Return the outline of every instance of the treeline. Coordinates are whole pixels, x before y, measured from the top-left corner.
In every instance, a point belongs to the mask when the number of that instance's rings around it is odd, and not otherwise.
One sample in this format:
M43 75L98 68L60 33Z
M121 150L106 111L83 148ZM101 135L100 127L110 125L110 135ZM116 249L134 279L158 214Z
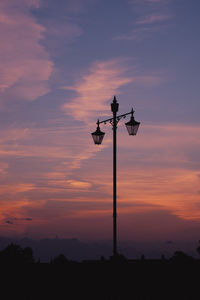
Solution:
M6 248L1 251L0 252L0 264L36 264L40 263L40 259L36 261L35 261L32 248L30 247L26 247L24 248L19 245L11 243ZM62 254L59 255L51 260L50 263L55 264L64 264L69 263L69 260Z
M36 260L35 261L33 251L31 247L26 247L24 248L19 245L11 243L4 249L0 251L0 264L38 264L40 263L40 259ZM166 259L164 255L162 255L160 259L157 259L157 261L161 261L182 262L193 262L198 261L200 260L196 259L182 251L175 251L172 257L167 259ZM102 263L118 261L119 262L152 261L152 259L148 260L149 259L146 259L144 255L141 255L141 258L138 260L134 260L126 259L123 255L119 255L114 259L111 255L110 259L106 260L102 255L99 260L93 261L94 262L102 262ZM64 254L59 254L59 255L53 258L49 261L50 264L59 265L65 265L71 263L75 263L74 261L70 261ZM200 244L197 248L197 251L200 255ZM89 261L82 261L85 263L93 262L88 260Z
M143 254L139 260L127 260L123 255L119 255L117 259L110 258L106 260L103 256L99 260L93 261L83 261L80 263L69 260L62 254L53 258L47 263L41 263L40 260L35 260L32 249L29 246L24 248L15 244L10 244L0 252L0 268L3 279L1 282L1 291L6 295L3 299L22 299L26 300L45 299L63 299L112 300L174 300L199 300L199 280L200 260L192 257L181 251L176 251L171 258L167 259L163 256L159 259L155 260L146 259Z

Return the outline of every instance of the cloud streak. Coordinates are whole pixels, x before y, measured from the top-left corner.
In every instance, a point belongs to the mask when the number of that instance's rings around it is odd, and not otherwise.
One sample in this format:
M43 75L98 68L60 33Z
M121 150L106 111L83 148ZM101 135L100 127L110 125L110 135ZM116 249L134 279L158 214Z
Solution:
M141 41L147 38L151 37L156 33L161 33L165 32L169 22L175 16L170 12L169 5L169 1L165 0L134 0L129 2L135 14L136 12L137 18L133 23L134 27L130 32L117 35L112 39L117 40L130 40Z
M89 70L75 85L70 87L66 86L62 89L70 90L74 91L77 95L70 101L62 106L63 111L67 114L72 115L76 120L83 121L86 123L95 115L100 113L100 115L107 115L107 103L111 96L117 93L118 94L121 87L127 84L132 82L134 80L129 76L125 75L126 69L123 65L123 59L113 59L108 61L101 61L93 63Z
M37 23L30 13L31 6L38 7L39 3L38 1L19 1L16 6L11 5L12 1L8 0L2 0L0 7L0 21L1 25L0 34L1 45L0 54L1 58L0 69L0 84L1 98L4 102L13 99L33 100L49 92L48 81L53 69L53 64L44 48L40 43L45 31L45 28Z
M136 24L142 25L151 24L159 22L163 22L169 20L173 17L173 15L161 14L151 14L149 15L148 15L143 18L141 17L138 21L137 19Z
M119 214L122 219L128 214L147 215L156 210L166 210L178 218L186 220L199 221L199 183L200 177L199 166L191 155L192 149L199 149L199 126L189 126L177 124L150 124L142 125L139 135L132 139L121 132L119 127L119 150L118 191ZM90 225L94 216L109 219L112 213L112 169L110 158L104 153L99 152L95 158L93 151L89 161L85 156L86 164L79 165L79 172L68 171L69 164L65 164L65 158L61 156L60 160L47 157L48 163L48 170L40 168L37 172L33 171L33 165L29 161L31 172L21 178L21 183L1 184L0 202L1 214L0 218L5 227L5 232L13 232L24 233L28 228L36 233L35 229L41 227L48 233L53 223L57 224L58 218L62 224L74 224L75 220L79 225L87 219ZM10 170L6 165L1 166L9 175ZM85 228L85 235L90 234L91 229ZM32 222L27 222L26 216L33 218ZM4 223L9 220L15 224ZM91 141L91 148L95 148ZM11 216L17 217L15 221ZM80 155L81 149L76 155ZM33 183L25 183L26 180Z
M135 100L136 118L142 124L136 137L129 137L122 122L118 124L118 196L119 220L128 220L124 229L123 237L131 238L133 227L142 233L142 238L145 238L144 224L151 214L153 219L157 218L162 212L167 214L165 227L170 226L170 217L188 224L185 220L199 221L199 187L200 173L199 140L200 130L199 125L185 124L186 120L193 120L190 113L193 99L198 93L195 87L195 82L189 72L182 72L182 68L193 73L196 57L188 56L188 49L196 45L195 35L191 35L189 48L181 46L186 42L182 30L188 25L186 36L195 31L194 25L197 21L183 24L187 6L184 7L181 13L176 10L180 22L173 34L167 36L168 43L164 43L159 37L168 27L174 17L170 1L158 0L143 0L127 1L131 6L116 4L116 19L112 18L112 8L103 1L99 3L92 0L46 1L28 0L1 0L0 5L0 36L1 40L0 85L0 106L2 110L0 136L0 212L1 232L12 234L30 234L49 236L57 234L65 236L77 235L82 236L112 236L112 128L100 127L106 134L102 147L94 146L90 133L95 129L96 118L111 117L110 104L115 94L119 101L121 114ZM167 82L165 74L177 69L176 79L169 76ZM143 221L137 223L140 227L130 225L132 216ZM135 43L120 43L122 39L126 40L143 41L142 46ZM183 122L183 124L163 124L165 119ZM162 121L158 124L146 122L152 118L155 123L157 118ZM146 228L153 224L152 220L146 223ZM112 41L113 36L120 41ZM186 97L192 100L186 103ZM144 40L153 37L152 41ZM156 72L155 66L161 70ZM173 105L173 113L169 108ZM190 57L190 62L184 59Z
M64 86L63 89L73 91L78 96L75 96L68 102L63 105L62 109L67 115L71 115L74 119L85 122L87 124L94 120L95 115L100 117L108 115L108 100L112 101L111 96L112 95L120 94L120 90L123 86L131 83L136 85L153 86L160 84L163 80L163 76L160 74L146 74L136 68L131 70L127 65L128 59L114 59L106 61L102 61L94 62L87 72L72 86Z

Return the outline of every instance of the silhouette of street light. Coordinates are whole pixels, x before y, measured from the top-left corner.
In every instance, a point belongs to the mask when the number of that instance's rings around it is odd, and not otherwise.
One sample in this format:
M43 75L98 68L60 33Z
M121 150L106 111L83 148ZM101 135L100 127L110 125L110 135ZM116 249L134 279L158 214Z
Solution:
M140 124L140 122L135 121L133 114L134 112L132 108L131 114L131 118L129 122L125 123L127 130L130 136L131 135L136 135Z
M140 124L140 122L135 121L134 116L133 117L134 112L133 109L129 112L122 115L117 115L119 104L118 105L115 95L113 101L111 104L111 110L113 114L113 117L109 119L104 120L100 122L98 119L97 124L97 128L95 132L91 133L93 139L95 144L99 145L102 143L105 133L100 130L100 126L98 126L102 123L106 124L108 122L112 125L113 131L113 255L114 259L118 255L117 250L117 175L116 177L117 171L117 163L116 159L117 139L117 125L119 121L123 118L126 118L127 115L131 115L131 118L129 122L125 123L129 135L136 135Z
M104 132L101 132L99 125L99 119L97 122L97 127L96 131L92 133L92 136L95 144L99 144L98 145L102 143L103 138L105 134Z

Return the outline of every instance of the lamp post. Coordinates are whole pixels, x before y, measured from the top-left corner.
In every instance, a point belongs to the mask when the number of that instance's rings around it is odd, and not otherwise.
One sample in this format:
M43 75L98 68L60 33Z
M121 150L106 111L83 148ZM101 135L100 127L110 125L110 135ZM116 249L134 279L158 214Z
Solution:
M119 121L123 118L126 118L127 115L131 115L131 118L129 122L125 123L126 127L128 131L129 135L136 135L140 124L140 122L135 121L134 116L133 117L134 112L133 109L129 112L122 115L117 115L119 104L118 105L115 95L113 101L111 104L111 110L113 114L113 117L109 119L104 120L100 122L98 119L97 124L97 128L95 132L91 133L92 136L95 144L99 145L101 144L104 137L105 133L100 130L100 126L98 126L102 123L106 124L108 122L112 125L113 131L113 258L117 257L117 203L117 125Z

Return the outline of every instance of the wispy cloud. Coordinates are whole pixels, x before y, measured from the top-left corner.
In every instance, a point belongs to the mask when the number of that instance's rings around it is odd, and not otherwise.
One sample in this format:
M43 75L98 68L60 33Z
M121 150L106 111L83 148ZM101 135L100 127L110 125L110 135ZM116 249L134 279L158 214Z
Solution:
M111 99L112 95L118 94L120 87L129 83L133 81L131 77L126 75L126 67L124 67L122 59L114 59L107 61L101 61L93 63L88 72L80 78L75 85L70 87L68 86L63 87L63 89L70 90L74 91L77 95L69 102L63 105L62 109L67 113L65 114L70 114L77 120L83 121L87 123L97 112L101 115L106 115L108 111L106 105L109 99Z
M118 138L119 148L123 149L119 155L119 162L121 162L118 172L118 181L119 203L127 202L134 203L147 203L147 210L151 210L148 204L160 206L162 209L171 211L171 213L183 219L199 220L200 216L199 210L197 210L197 204L199 200L199 190L200 174L199 170L200 166L199 162L199 154L192 152L200 147L200 143L198 137L200 133L200 128L198 125L194 126L188 126L181 124L141 124L141 128L139 134L133 139L119 130ZM94 186L101 182L101 192L109 194L112 189L112 178L108 168L109 160L99 153L97 161L101 160L102 167L96 162L98 170L98 174L95 173L95 178L93 178L94 170L88 168L87 174L84 178ZM145 211L146 207L134 207L130 208L127 206L123 208L123 213L132 211L133 213L137 212Z
M130 4L145 5L165 5L169 3L171 1L169 0L130 0L128 1Z
M39 2L35 0L26 1L24 0L17 2L17 5L11 5L12 1L8 0L2 0L0 7L0 20L1 26L0 35L1 45L0 54L1 58L0 69L0 84L1 98L5 101L9 99L16 99L33 100L49 92L48 80L52 72L53 64L44 48L40 43L40 41L43 37L45 30L43 26L39 25L30 13L30 6L38 7Z
M198 188L199 184L199 170L200 166L199 162L199 154L193 150L200 148L200 143L198 139L200 132L200 127L197 125L189 126L181 124L160 124L154 125L148 124L141 126L142 132L137 137L137 142L134 143L134 152L131 152L133 157L124 159L125 166L121 166L123 170L120 175L120 192L126 200L132 201L132 199L157 205L161 205L165 209L169 210L175 215L184 219L194 219L199 220L200 214L196 207L199 200ZM133 141L124 135L120 135L119 139L120 143L120 147L125 147L131 149L133 146ZM131 166L134 166L134 174L136 174L133 179L134 191L132 189L132 185L125 178L130 178L133 173ZM146 150L148 153L148 157L145 157Z
M58 222L65 224L71 224L76 221L80 230L83 219L87 219L89 224L94 216L109 219L112 213L112 177L110 157L101 152L94 158L95 149L99 149L91 144L91 148L88 142L89 137L85 136L78 143L73 135L69 136L65 129L62 133L58 131L48 133L47 140L51 137L53 142L62 144L57 149L58 153L54 156L51 151L56 152L49 143L46 149L46 159L44 150L41 160L41 152L35 152L34 146L27 148L22 144L25 149L26 157L30 151L25 173L21 177L16 167L15 172L18 176L12 177L10 172L13 172L11 159L9 165L1 165L2 169L6 174L0 177L1 181L0 200L0 220L5 232L23 233L28 228L39 234L38 227L48 234L52 225ZM158 210L168 211L173 215L181 219L196 220L200 218L198 206L199 200L199 152L193 158L193 150L199 148L200 144L199 139L200 130L199 126L189 126L181 124L141 124L141 130L134 139L123 133L119 127L118 140L120 150L119 157L118 184L118 193L119 213L122 219L128 214L146 214ZM37 130L28 134L19 134L20 138L16 142L25 142L29 135L37 135ZM38 131L39 138L35 140L41 145L45 138L45 132ZM16 158L20 159L20 171L23 166L23 154L16 153ZM74 164L79 165L79 171L74 173L70 166ZM86 228L85 235L91 233L90 229ZM36 162L42 166L34 168ZM27 217L34 219L28 223ZM5 152L4 160L8 159ZM12 224L4 223L7 221L14 223ZM69 140L68 145L64 140ZM70 142L74 147L70 148ZM45 167L44 162L49 166ZM93 219L95 227L97 225ZM83 154L84 158L79 157ZM86 164L82 163L87 160Z
M169 8L169 2L171 1L165 0L133 0L128 2L132 6L133 11L137 16L133 24L134 28L128 33L123 33L118 35L113 38L115 40L134 40L141 41L147 38L152 37L153 34L158 33L162 33L166 31L168 23L174 16L171 12Z
M92 64L88 71L72 86L64 86L63 89L75 91L74 92L78 95L73 97L70 101L62 106L65 113L72 116L77 120L89 123L94 120L94 116L104 116L108 114L108 100L112 101L111 97L116 94L120 94L120 88L129 83L146 86L152 85L156 85L162 82L163 78L163 75L154 73L149 74L143 72L136 67L130 71L130 67L127 66L127 60L123 59L112 59L114 60L96 62Z
M137 27L131 30L130 32L115 36L113 39L116 40L134 40L139 42L142 41L147 38L151 38L153 34L158 33L160 33L163 29L162 27L162 29L158 26L151 27L145 26L141 26L143 27Z
M141 17L140 19L136 21L136 24L141 24L139 25L146 24L150 24L157 23L169 20L170 19L174 16L173 15L167 14L151 14L149 15L148 15L143 18Z

